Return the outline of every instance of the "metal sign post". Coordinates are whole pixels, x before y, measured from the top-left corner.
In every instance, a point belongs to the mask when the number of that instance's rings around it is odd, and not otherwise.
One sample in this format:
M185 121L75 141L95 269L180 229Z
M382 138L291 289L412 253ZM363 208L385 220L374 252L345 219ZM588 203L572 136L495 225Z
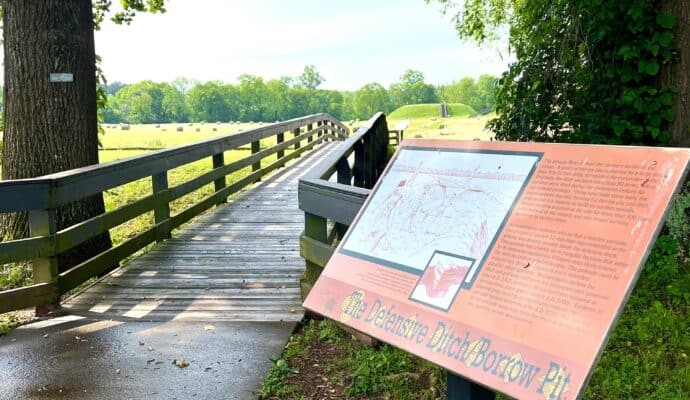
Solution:
M494 392L454 374L448 371L447 376L447 400L495 400L496 396L495 392Z

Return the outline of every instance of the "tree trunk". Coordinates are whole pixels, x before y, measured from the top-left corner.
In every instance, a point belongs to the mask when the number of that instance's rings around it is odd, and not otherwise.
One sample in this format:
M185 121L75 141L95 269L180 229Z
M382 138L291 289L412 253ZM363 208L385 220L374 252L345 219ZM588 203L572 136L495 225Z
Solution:
M92 5L90 0L2 0L4 31L4 62L5 100L4 119L5 123L2 180L34 177L98 163L95 57ZM59 230L104 212L103 198L100 194L62 207L57 210L57 226ZM59 259L60 271L64 270L112 246L106 233L61 255ZM26 237L28 233L26 214L6 214L0 222L0 239L8 240ZM51 73L71 73L73 82L51 82Z
M673 45L677 52L677 58L675 62L665 67L661 73L661 78L664 85L675 87L680 91L674 96L673 109L676 118L669 128L671 146L690 147L690 40L690 3L686 0L668 0L664 6L664 11L671 11L676 15L675 36Z

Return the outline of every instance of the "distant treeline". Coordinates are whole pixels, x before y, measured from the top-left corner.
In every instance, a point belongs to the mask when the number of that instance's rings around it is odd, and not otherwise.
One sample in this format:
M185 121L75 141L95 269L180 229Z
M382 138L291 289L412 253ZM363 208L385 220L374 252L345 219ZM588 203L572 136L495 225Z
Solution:
M148 123L238 121L269 121L284 120L314 113L327 112L340 120L366 119L378 111L390 112L402 105L411 104L445 102L466 104L478 111L492 109L494 104L493 91L496 78L489 75L481 75L479 79L465 78L450 84L436 86L426 83L421 72L408 69L396 83L387 88L378 83L370 83L353 92L319 89L324 79L313 66L307 66L299 77L285 77L266 81L261 77L245 74L239 76L235 85L218 81L198 82L181 77L171 82L144 81L128 85L117 82L101 87L107 96L107 104L102 110L104 123Z

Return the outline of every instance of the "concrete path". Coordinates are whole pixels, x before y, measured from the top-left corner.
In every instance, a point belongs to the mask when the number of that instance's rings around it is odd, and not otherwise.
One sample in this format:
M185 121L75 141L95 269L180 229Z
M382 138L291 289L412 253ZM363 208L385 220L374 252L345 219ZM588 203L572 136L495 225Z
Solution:
M0 399L255 399L274 357L279 355L303 313L299 300L299 280L304 263L299 256L299 234L303 228L303 214L297 207L297 179L337 146L330 144L321 147L259 183L233 201L200 218L169 241L138 258L66 303L62 315L23 326L0 338ZM247 229L248 224L256 224L260 229Z

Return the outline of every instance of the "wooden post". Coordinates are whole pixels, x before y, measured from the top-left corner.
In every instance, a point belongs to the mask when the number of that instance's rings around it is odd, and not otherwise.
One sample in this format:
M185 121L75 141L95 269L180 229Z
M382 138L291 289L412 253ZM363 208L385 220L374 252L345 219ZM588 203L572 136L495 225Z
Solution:
M33 278L34 284L43 283L54 283L54 295L48 304L41 304L36 306L35 310L36 316L45 315L60 307L59 302L59 295L57 289L57 280L59 272L57 255L53 254L32 260ZM33 210L28 213L29 227L31 237L46 236L52 235L56 233L57 229L56 213L55 209L49 209L47 210Z
M336 166L337 172L337 182L343 184L347 185L351 185L352 177L352 170L347 159L348 158L343 158L338 161Z
M448 371L447 376L447 400L495 400L496 397L494 392L454 374Z
M213 165L213 169L220 168L224 166L224 153L222 152L213 155L212 157ZM214 181L214 186L216 193L226 187L226 177L224 176L219 178ZM219 205L227 202L226 198L224 198L216 204Z
M359 187L364 187L364 180L365 172L364 170L365 166L364 141L360 139L360 140L355 143L354 148L355 158L353 174L354 178L354 186Z
M336 166L337 170L337 181L338 183L350 186L352 185L352 169L349 164L347 158L343 158L338 161ZM335 231L337 232L339 239L343 238L348 226L340 223L335 223Z
M278 145L284 142L284 133L282 132L277 134L277 143ZM279 150L277 153L277 158L278 160L284 157L284 150Z
M306 212L305 213L305 229L304 234L308 237L324 243L327 243L327 222L325 218ZM322 272L322 267L309 261L306 261L306 268L300 280L300 286L302 297L305 298Z
M258 153L260 150L260 141L255 141L251 143L251 153L252 155ZM252 173L261 169L261 161L259 160L252 164Z
M293 130L294 137L296 137L300 135L301 128L297 128ZM299 141L294 144L294 150L297 151L300 147L300 141ZM299 157L299 156L300 155L296 156Z
M323 125L324 129L322 132L322 135L327 135L329 131L328 126L329 128L329 124L328 121L323 121ZM325 137L324 142L327 142L328 140L328 138L326 138Z
M169 224L162 223L169 222L170 214L170 208L169 203L166 199L154 207L154 221L156 225L162 224L156 233L156 241L160 242L171 237ZM152 188L154 194L162 191L168 190L168 183L167 170L158 174L152 175Z
M364 160L363 164L364 186L365 188L370 189L373 187L373 179L375 166L373 158L375 149L373 147L375 146L374 137L374 132L370 132L363 137L364 143Z
M307 131L311 131L313 128L313 124L308 124L307 127ZM308 143L311 143L313 140L313 136L309 136L307 140Z

